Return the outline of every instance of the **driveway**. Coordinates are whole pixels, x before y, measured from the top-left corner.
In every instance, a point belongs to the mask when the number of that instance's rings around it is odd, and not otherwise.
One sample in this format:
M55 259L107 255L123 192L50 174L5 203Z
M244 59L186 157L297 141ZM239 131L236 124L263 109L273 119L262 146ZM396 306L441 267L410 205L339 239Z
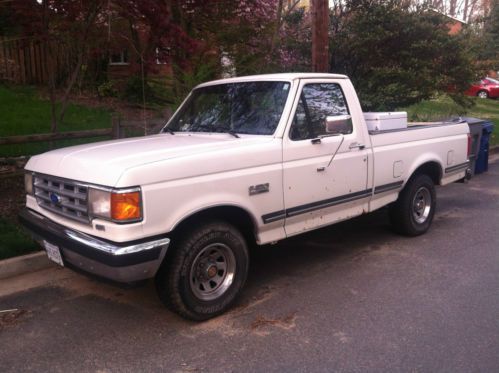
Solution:
M414 238L400 237L391 232L385 210L252 251L250 277L238 305L225 315L203 323L187 322L162 307L151 284L138 288L118 288L57 267L4 281L0 285L0 310L18 309L0 314L0 368L2 372L39 371L139 372L160 371L187 372L366 372L499 372L499 163L495 162L486 174L478 175L468 184L455 184L439 189L437 213L431 230L425 235Z

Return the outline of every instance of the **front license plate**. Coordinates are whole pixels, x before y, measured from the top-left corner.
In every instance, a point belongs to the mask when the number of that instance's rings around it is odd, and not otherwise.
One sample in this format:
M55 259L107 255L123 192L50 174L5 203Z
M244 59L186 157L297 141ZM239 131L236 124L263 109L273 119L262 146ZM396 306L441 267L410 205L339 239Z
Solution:
M43 245L47 253L48 258L61 266L65 266L64 265L60 251L59 247L48 242L44 240L43 241Z

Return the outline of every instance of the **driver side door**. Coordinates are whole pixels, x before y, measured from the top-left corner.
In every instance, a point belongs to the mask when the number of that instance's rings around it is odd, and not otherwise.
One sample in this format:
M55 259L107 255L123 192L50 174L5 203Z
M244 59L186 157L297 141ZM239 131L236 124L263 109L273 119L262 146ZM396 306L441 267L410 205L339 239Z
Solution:
M285 212L285 228L287 236L293 235L357 215L366 209L370 193L367 189L368 152L363 145L363 134L352 125L349 108L340 81L328 81L302 80L292 120L283 138L283 181Z

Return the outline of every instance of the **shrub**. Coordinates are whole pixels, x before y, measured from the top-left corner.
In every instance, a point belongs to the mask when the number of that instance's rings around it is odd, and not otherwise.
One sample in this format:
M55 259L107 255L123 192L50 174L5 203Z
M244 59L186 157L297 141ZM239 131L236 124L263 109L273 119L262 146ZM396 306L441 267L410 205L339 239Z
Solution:
M98 93L100 97L117 97L118 95L118 90L116 87L116 82L114 81L106 81L97 87Z
M374 0L350 0L349 8L336 26L336 30L331 41L333 71L349 75L357 89L364 110L392 110L397 107L410 105L431 97L438 92L454 91L456 99L460 98L459 92L463 92L473 78L474 70L467 34L449 35L446 19L440 15L422 8L414 9L407 7L407 2Z

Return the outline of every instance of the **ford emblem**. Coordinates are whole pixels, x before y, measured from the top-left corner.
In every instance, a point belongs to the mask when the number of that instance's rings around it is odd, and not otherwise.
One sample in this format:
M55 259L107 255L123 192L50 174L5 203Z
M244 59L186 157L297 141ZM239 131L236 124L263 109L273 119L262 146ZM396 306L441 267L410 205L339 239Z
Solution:
M56 194L57 193L51 192L49 196L51 201L55 204L59 204L60 202L60 197Z

